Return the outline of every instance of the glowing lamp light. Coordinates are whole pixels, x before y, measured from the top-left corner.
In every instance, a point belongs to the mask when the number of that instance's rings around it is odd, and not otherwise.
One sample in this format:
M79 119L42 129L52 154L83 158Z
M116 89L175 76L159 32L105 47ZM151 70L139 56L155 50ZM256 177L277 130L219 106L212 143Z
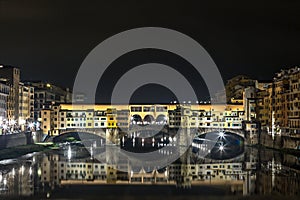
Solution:
M32 123L31 122L28 126L29 128L33 128L34 124Z
M219 149L220 151L224 151L224 146L222 145L218 147L220 148Z
M224 132L220 132L219 135L220 137L224 137Z
M219 138L224 139L225 137L225 133L221 131L221 132L218 133L219 137Z
M69 146L68 149L67 154L68 160L71 160L72 156L71 146Z
M24 175L24 173L25 169L23 165L22 165L20 169L21 174Z
M5 130L9 127L5 124L3 126L4 131Z

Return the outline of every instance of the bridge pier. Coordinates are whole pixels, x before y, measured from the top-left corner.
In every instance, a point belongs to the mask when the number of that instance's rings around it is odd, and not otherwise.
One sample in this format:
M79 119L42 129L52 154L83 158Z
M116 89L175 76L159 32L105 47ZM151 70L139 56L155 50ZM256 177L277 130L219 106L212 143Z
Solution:
M116 145L120 145L119 130L116 128L107 128L106 131L106 135L105 140L106 138L106 144L108 145L112 145L112 144Z

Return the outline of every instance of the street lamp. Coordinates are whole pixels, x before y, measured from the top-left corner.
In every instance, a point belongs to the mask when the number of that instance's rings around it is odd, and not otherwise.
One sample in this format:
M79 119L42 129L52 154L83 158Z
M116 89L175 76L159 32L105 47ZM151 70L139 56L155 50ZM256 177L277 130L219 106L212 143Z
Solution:
M34 126L34 124L33 123L29 123L28 128L31 130Z

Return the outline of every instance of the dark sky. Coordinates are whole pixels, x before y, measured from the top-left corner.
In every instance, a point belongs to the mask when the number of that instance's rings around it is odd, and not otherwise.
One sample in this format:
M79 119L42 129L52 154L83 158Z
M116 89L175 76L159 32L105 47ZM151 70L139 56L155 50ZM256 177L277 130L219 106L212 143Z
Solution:
M282 68L291 67L300 64L300 1L294 0L253 1L207 1L171 1L167 0L153 1L130 0L84 1L42 0L0 0L0 63L21 67L23 80L46 80L63 86L72 87L77 70L87 54L97 45L108 37L128 29L149 26L156 26L174 29L184 33L198 41L208 52L214 60L225 80L239 74L245 74L258 79L271 79L275 72ZM166 95L163 100L169 99Z

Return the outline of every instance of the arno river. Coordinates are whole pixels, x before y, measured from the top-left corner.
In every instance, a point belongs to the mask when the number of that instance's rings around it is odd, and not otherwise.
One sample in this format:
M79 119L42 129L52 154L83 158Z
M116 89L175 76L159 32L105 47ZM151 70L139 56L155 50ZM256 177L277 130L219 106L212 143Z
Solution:
M174 199L182 197L187 198L204 198L209 197L214 198L249 197L266 197L276 195L284 197L300 197L300 157L265 148L247 147L237 138L231 137L230 133L227 138L219 140L206 156L200 153L206 150L208 144L200 139L194 140L192 144L180 158L165 166L149 167L146 163L141 166L126 160L118 160L118 167L112 164L110 159L117 159L115 155L109 156L104 159L100 158L108 147L100 142L91 142L85 146L79 142L65 142L59 145L54 149L43 152L32 153L15 159L0 160L0 199L16 198L20 199L85 199L118 198L125 197L130 198L137 197L162 198L163 196ZM130 136L121 140L120 146L127 151L140 151L144 149L148 151L154 150L166 156L172 156L172 147L176 146L176 138L166 137L157 138L147 141ZM167 146L171 148L161 148Z

